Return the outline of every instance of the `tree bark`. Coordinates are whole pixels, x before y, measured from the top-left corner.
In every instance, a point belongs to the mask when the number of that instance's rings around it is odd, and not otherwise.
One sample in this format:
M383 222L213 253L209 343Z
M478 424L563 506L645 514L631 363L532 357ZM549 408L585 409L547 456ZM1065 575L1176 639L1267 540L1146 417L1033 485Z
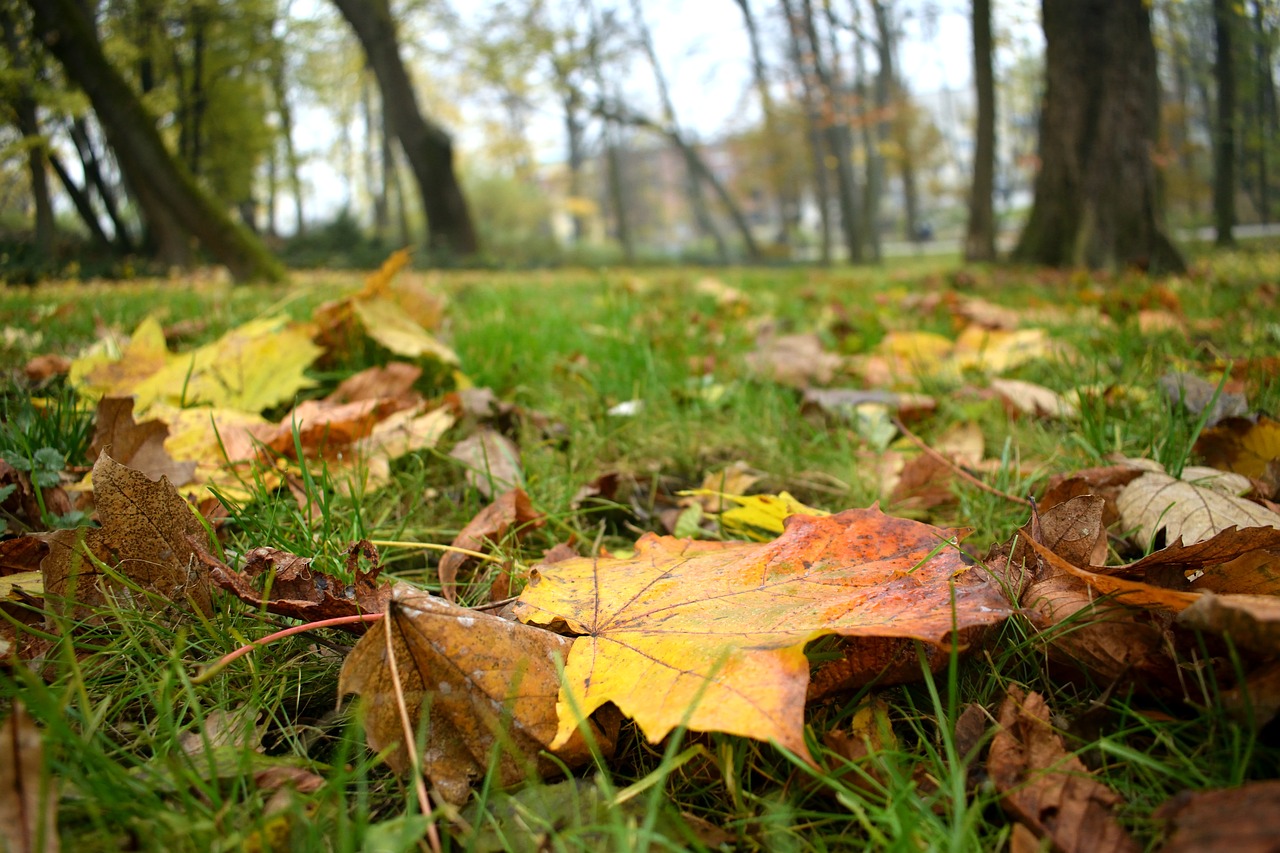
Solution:
M812 0L803 0L803 14L801 22L806 34L812 58L812 69L819 82L821 91L826 102L825 109L831 117L823 130L829 160L833 162L836 181L836 196L841 216L841 228L850 262L860 263L863 257L858 212L858 192L851 159L852 142L845 108L841 101L843 87L825 58L823 46L815 22Z
M800 80L802 99L805 108L810 155L812 162L815 194L820 218L820 263L825 266L830 264L832 259L832 236L830 202L831 195L829 173L826 166L821 133L821 113L812 79L806 62L800 36L801 24L794 8L792 0L782 0L787 23L789 57Z
M1013 256L1017 260L1054 266L1137 267L1157 272L1184 271L1186 263L1163 231L1156 169L1151 156L1157 137L1156 56L1151 34L1150 12L1144 0L1042 0L1042 16L1046 42L1046 87L1040 121L1040 169L1035 181L1035 203Z
M79 85L91 102L123 170L130 174L135 192L151 195L175 222L192 235L239 280L254 279L280 280L284 275L283 267L259 242L207 196L165 146L154 121L119 72L107 62L89 18L77 0L27 0L34 13L35 32L62 65L69 79Z
M332 0L352 28L378 81L383 105L417 182L429 230L428 244L434 254L446 260L472 256L478 251L478 241L463 193L454 172L452 140L444 130L423 116L410 77L401 57L395 27L388 0Z
M1216 235L1215 244L1220 247L1234 246L1233 228L1236 223L1235 197L1236 125L1236 78L1232 48L1234 23L1233 0L1213 0L1215 39L1214 75L1217 91L1216 118L1214 125L1214 215Z
M49 152L49 162L54 171L96 244L107 251L115 248L106 234L94 210L86 189L79 186L54 153Z
M972 0L971 5L975 84L977 105L976 142L965 246L965 261L994 261L996 256L994 207L995 113L995 90L992 57L991 0Z
M78 117L72 120L69 132L81 162L81 167L86 179L86 193L91 185L96 192L111 223L114 231L114 241L117 248L126 254L135 251L133 239L119 209L113 188L108 184L104 175L100 159L90 136L87 122L84 118Z
M0 23L14 72L18 78L15 83L16 95L12 103L19 131L24 135L30 187L34 209L34 244L37 254L46 260L52 256L55 233L55 226L45 164L47 147L40 131L37 106L31 84L31 63L18 31L18 23L10 7L0 7Z

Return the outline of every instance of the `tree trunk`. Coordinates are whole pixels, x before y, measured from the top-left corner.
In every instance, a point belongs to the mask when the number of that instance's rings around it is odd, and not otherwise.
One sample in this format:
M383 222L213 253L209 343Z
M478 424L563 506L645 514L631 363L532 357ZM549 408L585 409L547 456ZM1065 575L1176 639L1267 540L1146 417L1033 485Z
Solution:
M1255 0L1253 8L1255 51L1257 80L1255 84L1256 98L1258 148L1256 161L1259 179L1259 210L1261 221L1265 224L1271 221L1269 150L1272 141L1280 135L1280 115L1277 111L1271 40L1274 35L1267 29L1262 1Z
M86 178L86 193L90 185L96 191L114 231L114 241L117 248L126 254L135 251L133 240L118 207L114 189L108 185L102 169L101 162L89 133L88 125L84 118L74 118L69 131L81 162L82 170Z
M791 243L791 230L798 216L798 202L795 191L783 169L781 151L782 142L775 107L769 88L756 19L751 9L749 0L735 0L741 11L747 31L751 55L753 84L761 103L767 149L767 164L770 174L778 220L777 246L789 247Z
M1214 75L1217 91L1216 118L1214 126L1214 215L1216 235L1215 244L1220 247L1234 246L1233 228L1236 222L1235 199L1236 184L1235 173L1236 78L1232 48L1234 21L1233 0L1213 0L1215 39Z
M858 193L851 158L852 142L845 108L842 99L842 86L825 59L823 46L816 27L811 0L803 0L804 13L802 19L812 58L812 69L818 80L825 102L824 109L831 117L823 130L828 159L833 163L836 181L836 196L841 216L841 227L849 261L856 263L862 262L862 244L858 219Z
M62 65L69 79L78 84L88 97L123 168L130 175L135 192L154 195L155 200L177 224L200 241L217 260L226 265L237 279L282 279L284 270L258 241L206 195L164 145L156 125L126 81L105 58L90 20L77 0L27 0L34 13L35 31Z
M276 39L271 56L270 78L276 108L280 118L280 132L285 148L285 164L290 190L294 198L295 221L295 235L305 234L304 204L303 191L300 172L301 164L293 139L294 125L291 105L285 78L285 46Z
M9 6L0 7L0 23L13 71L17 78L15 82L16 96L10 102L25 143L30 186L34 209L34 247L39 257L48 259L52 256L55 233L55 226L45 164L47 148L40 132L37 106L32 89L31 66L18 31L18 22Z
M996 256L994 207L995 113L995 90L992 57L991 0L972 0L971 4L975 83L977 108L976 142L965 246L965 261L994 261Z
M822 118L809 69L805 61L800 35L802 25L791 0L784 0L784 8L787 24L789 57L800 80L802 99L806 114L807 132L813 171L815 193L820 219L820 261L822 265L830 265L832 258L832 232L830 218L830 188L829 171L826 166L821 131Z
M447 260L474 255L478 249L478 242L463 193L454 172L452 140L444 130L423 116L413 86L401 57L395 27L388 0L332 0L353 29L378 80L384 109L400 142L418 185L429 231L428 244L435 254Z
M1145 0L1042 0L1042 16L1046 42L1046 87L1040 121L1040 169L1036 179L1034 206L1014 254L1016 260L1055 266L1082 265L1095 268L1135 266L1157 272L1182 271L1186 263L1163 231L1156 170L1150 155L1157 138L1156 56L1150 30L1150 13Z
M82 220L89 231L93 241L103 249L110 250L114 248L95 212L86 189L79 187L56 155L50 152L49 162L71 200Z

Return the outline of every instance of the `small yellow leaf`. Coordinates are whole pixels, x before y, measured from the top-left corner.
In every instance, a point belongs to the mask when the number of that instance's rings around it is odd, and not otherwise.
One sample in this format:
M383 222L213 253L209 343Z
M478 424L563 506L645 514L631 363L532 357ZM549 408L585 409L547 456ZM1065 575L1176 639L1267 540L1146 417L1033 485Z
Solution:
M793 515L825 516L830 513L804 505L785 490L777 495L763 495L741 496L701 489L682 493L697 497L716 497L739 504L735 508L722 512L719 517L724 528L733 535L759 540L771 538L783 532L785 519Z

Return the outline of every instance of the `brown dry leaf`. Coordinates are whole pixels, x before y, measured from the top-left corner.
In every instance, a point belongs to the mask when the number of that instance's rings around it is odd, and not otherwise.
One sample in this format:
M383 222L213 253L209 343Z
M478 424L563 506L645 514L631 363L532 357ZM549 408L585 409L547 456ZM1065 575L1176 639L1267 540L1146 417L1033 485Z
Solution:
M1172 674L1172 665L1165 651L1162 629L1148 612L1111 601L1102 601L1075 572L1081 571L1054 551L1060 551L1078 562L1097 547L1091 539L1100 535L1104 500L1095 496L1081 496L1050 509L1017 534L1018 545L1008 557L998 553L986 561L989 568L1006 582L1046 644L1050 658L1061 663L1096 674L1105 680L1140 674L1154 683L1166 683L1161 679Z
M134 606L157 611L172 603L184 606L189 602L205 614L211 611L209 580L190 541L203 541L208 537L193 508L181 498L166 477L154 482L145 475L119 463L103 453L93 467L94 500L101 526L93 529L61 530L42 535L51 548L41 565L46 593L56 604L61 600L92 606L103 601L104 588L114 590L118 600L130 599ZM145 591L140 596L103 575L84 555L88 552Z
M367 400L392 399L408 399L417 403L413 386L421 376L423 368L403 362L390 362L384 365L371 367L350 376L344 380L324 399L328 402L339 404Z
M207 570L211 581L254 608L263 608L275 614L308 622L334 618L384 612L392 593L391 584L377 582L381 569L376 550L366 540L355 543L347 550L347 569L354 580L350 582L312 569L310 559L268 547L258 547L246 553L243 571L237 572L211 555L199 540L192 540L196 557ZM367 622L340 626L351 633L364 634L368 627ZM373 565L369 571L361 570L359 562L361 556L368 558ZM264 599L262 591L269 588L270 598Z
M481 511L469 522L452 542L452 546L469 550L487 552L490 546L497 543L514 528L517 537L543 525L543 516L534 510L527 494L522 489L513 489L504 493ZM456 552L446 552L441 558L438 569L443 598L451 602L456 602L456 579L461 568L475 559Z
M1135 578L1177 589L1181 588L1198 592L1280 594L1280 578L1275 567L1275 557L1269 549L1280 549L1280 530L1269 527L1249 527L1244 529L1228 528L1207 539L1188 545L1178 541L1137 561L1124 566L1099 569L1100 572ZM1193 583L1187 575L1192 572L1203 572Z
M1229 636L1235 645L1273 657L1280 651L1280 597L1265 595L1219 595L1208 592L1199 595L1197 600L1179 614L1177 622L1185 627Z
M490 500L496 495L524 485L524 477L519 449L513 442L494 431L485 429L459 442L449 455L465 465L465 481Z
M998 715L1000 728L992 742L988 763L990 777L1001 794L1004 808L1042 839L1049 839L1053 849L1069 853L1107 853L1111 851L1137 851L1141 849L1115 819L1114 810L1123 802L1115 792L1095 779L1079 759L1067 751L1050 722L1050 710L1040 693L1028 693L1012 684Z
M558 775L559 765L539 754L548 750L571 768L591 760L584 739L576 730L564 742L551 745L557 731L558 662L566 656L572 641L557 634L460 607L430 596L405 590L392 597L384 622L363 637L346 659L339 679L339 694L358 693L362 696L366 734L370 747L379 752L394 745L386 761L396 772L407 772L413 765L404 746L403 729L390 662L393 654L404 700L414 731L427 720L422 770L446 801L460 805L469 796L471 783L486 776L495 748L501 749L495 776L503 787L524 780L531 768L543 776ZM596 739L607 756L611 753L617 725L607 723L596 731Z
M13 853L55 853L61 848L56 823L58 797L56 784L45 775L42 744L39 730L21 702L15 701L10 715L0 727L0 848Z
M746 364L749 372L758 378L797 388L803 388L813 384L828 384L844 365L844 359L839 355L825 351L821 341L815 333L778 336L763 336L757 343L756 349L746 355Z
M153 480L165 475L176 488L190 483L196 471L196 462L192 460L179 462L174 460L165 449L165 441L169 435L169 427L159 420L135 421L133 415L134 402L132 398L104 397L99 401L95 418L95 429L90 449L91 458L96 458L103 452L107 452L118 462L139 471Z
M1046 491L1039 503L1042 512L1046 512L1058 504L1077 496L1094 495L1104 498L1103 523L1108 527L1120 517L1115 501L1123 487L1144 474L1142 470L1129 465L1115 465L1085 469L1065 475L1055 475L1050 478Z
M1122 604L1150 609L1179 612L1196 602L1200 594L1175 590L1092 571L1073 565L1033 538L1028 538L1027 543L1053 572L1073 575L1083 581L1095 592L1112 596Z
M56 354L42 354L29 359L23 368L23 372L29 382L36 384L42 383L54 376L69 373L72 361L64 356Z
M861 638L911 638L934 644L966 641L976 630L1002 621L1011 610L996 586L966 562L953 544L956 532L887 516L873 508L824 517L791 516L781 537L765 544L703 542L645 535L637 542L635 555L627 559L579 559L536 567L515 611L522 620L539 624L565 623L578 636L567 661L556 744L562 743L575 731L575 718L611 702L636 721L651 742L660 740L678 724L697 731L721 731L772 741L808 759L803 737L803 710L809 674L804 647L826 633Z
M48 551L48 545L37 536L27 535L0 541L0 577L39 570L40 564Z
M1280 515L1247 500L1198 484L1176 479L1164 473L1148 472L1126 485L1116 501L1124 530L1136 530L1141 543L1151 543L1162 530L1167 541L1181 540L1185 543L1194 543L1211 537L1230 527L1280 527Z
M1058 393L1044 386L1020 380L1006 379L992 379L990 386L1008 406L1017 412L1035 417L1043 417L1065 419L1074 419L1079 415L1075 406Z
M1156 809L1152 817L1170 823L1170 835L1160 853L1201 853L1205 851L1229 851L1233 853L1274 853L1280 833L1280 780L1248 782L1237 788L1181 792Z
M955 472L944 461L931 454L921 454L903 464L898 473L888 500L892 506L918 510L931 509L954 502L956 498L951 488Z

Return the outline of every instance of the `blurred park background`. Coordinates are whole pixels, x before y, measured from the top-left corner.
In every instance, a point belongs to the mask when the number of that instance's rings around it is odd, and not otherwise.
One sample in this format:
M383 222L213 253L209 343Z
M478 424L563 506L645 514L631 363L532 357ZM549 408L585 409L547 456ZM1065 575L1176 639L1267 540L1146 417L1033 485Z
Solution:
M1181 268L1180 242L1268 231L1275 205L1280 139L1274 68L1280 3L1269 0L414 0L6 0L1 4L4 114L0 135L0 268L11 283L70 276L120 276L220 263L239 279L272 279L291 267L372 267L398 246L415 246L419 264L525 266L627 263L866 263L901 254L957 252L974 261L1002 256L1059 266Z

